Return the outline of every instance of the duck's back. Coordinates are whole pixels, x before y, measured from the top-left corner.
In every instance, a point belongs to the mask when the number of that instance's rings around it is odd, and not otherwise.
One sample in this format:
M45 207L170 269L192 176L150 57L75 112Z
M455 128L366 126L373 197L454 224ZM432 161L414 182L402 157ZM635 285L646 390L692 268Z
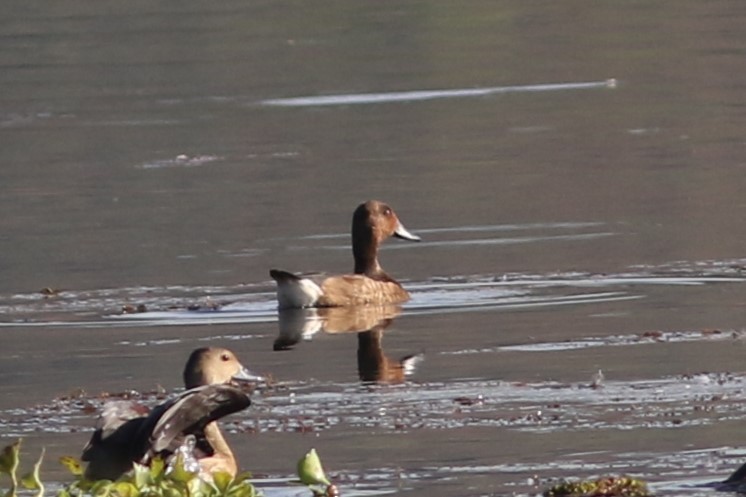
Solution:
M346 274L348 275L331 276L322 281L321 288L323 292L318 301L318 306L348 306L372 304L396 304L408 301L410 297L408 292L396 281L386 276L375 278L360 274Z

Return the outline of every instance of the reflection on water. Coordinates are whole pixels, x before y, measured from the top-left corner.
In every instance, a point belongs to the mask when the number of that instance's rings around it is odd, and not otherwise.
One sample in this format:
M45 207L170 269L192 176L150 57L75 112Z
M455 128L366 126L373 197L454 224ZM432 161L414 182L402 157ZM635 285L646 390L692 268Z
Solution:
M302 340L310 340L318 332L341 335L355 333L358 339L357 360L358 373L361 381L391 384L401 383L414 372L415 368L425 358L422 353L408 355L398 359L392 359L385 354L382 344L384 332L402 311L400 306L363 306L309 309L281 309L278 314L279 334L273 345L274 351L285 351L293 349Z
M385 354L382 343L384 331L392 322L387 321L367 331L358 333L358 370L361 381L389 384L396 384L403 383L407 377L413 374L417 366L424 358L424 353L410 354L397 359L392 359Z

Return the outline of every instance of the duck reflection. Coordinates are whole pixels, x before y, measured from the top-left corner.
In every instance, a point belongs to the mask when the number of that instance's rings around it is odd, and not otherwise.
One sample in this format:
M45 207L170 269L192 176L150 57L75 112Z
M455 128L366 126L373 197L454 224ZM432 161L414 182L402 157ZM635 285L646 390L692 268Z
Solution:
M393 320L388 320L367 331L358 333L358 370L361 381L391 384L403 383L415 370L416 366L424 359L424 354L420 353L405 356L400 359L391 359L385 355L382 345L383 331Z
M384 331L401 312L400 306L361 306L355 307L317 308L307 309L284 309L279 311L279 334L274 343L274 350L290 350L302 340L309 340L317 333L321 331L332 334L356 333L358 338L357 361L360 381L391 384L402 383L415 371L416 367L424 358L423 353L407 355L399 359L390 358L384 353L382 342Z

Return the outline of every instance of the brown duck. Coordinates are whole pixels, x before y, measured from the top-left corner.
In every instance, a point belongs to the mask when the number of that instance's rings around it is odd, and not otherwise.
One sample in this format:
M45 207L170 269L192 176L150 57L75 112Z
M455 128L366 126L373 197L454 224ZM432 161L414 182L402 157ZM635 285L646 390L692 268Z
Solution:
M209 347L194 350L187 361L183 374L186 391L151 410L133 401L113 401L106 404L98 421L96 430L83 451L82 460L88 462L84 477L90 480L118 478L132 468L133 463L147 464L158 455L169 461L177 453L183 454L188 469L207 477L214 472L222 471L233 475L237 474L237 463L216 422L220 418L247 408L251 403L247 394L232 384L233 381L258 381L262 378L248 371L229 349Z
M355 265L353 274L346 274L330 276L318 275L298 275L282 270L272 269L269 274L278 283L277 295L280 308L327 307L361 305L366 304L386 304L401 303L409 300L409 293L394 279L383 270L378 260L378 252L381 242L392 236L412 241L420 241L419 237L411 233L402 225L393 209L383 202L371 200L359 205L353 214L352 227L352 246Z

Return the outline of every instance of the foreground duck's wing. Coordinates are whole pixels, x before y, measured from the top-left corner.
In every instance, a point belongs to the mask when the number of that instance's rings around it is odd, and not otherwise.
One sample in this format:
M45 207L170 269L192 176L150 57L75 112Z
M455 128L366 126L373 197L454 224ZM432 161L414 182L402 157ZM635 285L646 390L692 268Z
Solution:
M106 403L99 418L93 435L83 450L81 459L89 463L85 473L86 478L91 480L100 479L116 479L130 469L133 461L137 459L141 444L137 442L137 438L146 419L145 415L149 412L147 408L132 401L115 401Z
M251 402L247 394L238 388L225 384L203 386L186 391L178 397L154 409L140 430L149 434L148 441L149 445L143 459L148 460L154 455L161 454L168 456L177 450L183 443L186 436L193 435L199 440L204 438L203 434L205 427L210 423L230 414L240 411L249 407Z

